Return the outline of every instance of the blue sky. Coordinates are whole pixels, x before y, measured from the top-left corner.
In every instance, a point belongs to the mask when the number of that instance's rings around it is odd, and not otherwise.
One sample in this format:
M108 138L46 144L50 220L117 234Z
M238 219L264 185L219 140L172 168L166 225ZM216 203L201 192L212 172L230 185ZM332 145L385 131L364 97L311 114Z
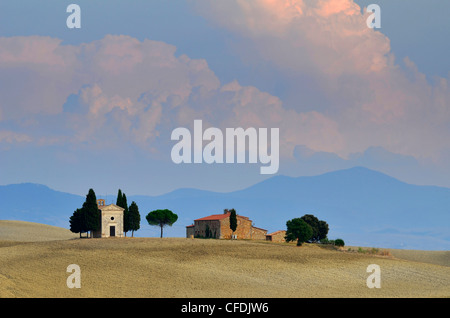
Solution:
M191 187L220 191L240 189L268 177L259 174L259 165L175 165L170 159L170 132L176 127L189 125L193 118L202 119L217 127L261 125L280 128L281 160L279 173L295 176L316 174L361 164L411 183L450 186L450 113L448 84L450 65L448 57L450 29L446 13L450 12L450 3L443 1L377 1L381 8L382 26L381 30L366 30L365 17L356 12L373 1L273 1L268 0L215 2L204 0L178 1L75 1L81 8L82 29L69 30L65 25L67 5L74 1L3 1L0 5L0 83L3 88L0 92L0 183L38 182L59 190L83 194L92 186L100 193L115 193L119 187L131 194L159 194L181 187ZM158 63L152 64L154 54L159 57ZM134 65L143 63L141 70ZM163 65L170 65L170 73Z
M182 0L165 1L161 0L146 1L142 0L135 0L130 3L122 0L100 1L77 1L83 11L82 19L84 27L75 32L66 28L64 24L67 15L64 10L75 1L44 1L21 0L17 1L3 1L0 5L0 35L5 36L30 35L46 35L63 39L65 43L75 44L100 39L107 34L128 34L141 40L147 38L166 42L177 46L178 50L194 58L205 58L218 75L226 81L234 80L239 70L235 67L233 72L223 66L223 58L227 58L227 65L239 65L239 57L234 55L226 40L231 36L229 32L219 28L196 13L188 1ZM388 36L391 41L391 48L398 58L409 56L422 72L430 76L437 75L446 78L450 69L450 61L446 58L450 47L449 41L450 33L447 19L450 6L449 2L437 0L411 0L406 3L400 0L359 0L355 2L363 8L372 3L378 3L382 10L382 27L380 31ZM239 78L245 77L245 72L240 72ZM245 84L252 84L249 78Z

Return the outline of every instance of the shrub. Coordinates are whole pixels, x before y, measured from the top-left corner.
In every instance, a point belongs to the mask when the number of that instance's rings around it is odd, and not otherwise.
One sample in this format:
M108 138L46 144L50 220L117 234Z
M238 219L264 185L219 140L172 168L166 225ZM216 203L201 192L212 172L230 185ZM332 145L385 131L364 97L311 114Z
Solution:
M343 247L345 244L343 240L341 239L336 239L334 242L336 246L338 246Z
M380 255L385 256L390 256L388 257L392 256L390 252L387 250L382 250L380 253Z
M329 242L328 238L324 238L320 240L320 243L323 244L330 244L330 240Z

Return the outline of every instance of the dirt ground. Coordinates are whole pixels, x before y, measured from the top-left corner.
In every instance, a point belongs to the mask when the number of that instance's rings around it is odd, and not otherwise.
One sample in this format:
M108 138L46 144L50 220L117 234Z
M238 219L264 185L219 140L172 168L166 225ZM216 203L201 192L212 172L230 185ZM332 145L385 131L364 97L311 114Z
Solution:
M332 250L313 245L298 247L292 244L281 244L266 242L216 240L177 238L112 238L108 239L76 239L32 242L0 241L0 297L135 297L186 297L190 298L203 297L292 298L315 297L450 297L450 267L441 265L390 257ZM66 281L70 274L66 268L71 264L79 264L81 272L81 288L68 289ZM381 288L367 288L366 281L370 274L366 271L369 264L377 264L380 268Z

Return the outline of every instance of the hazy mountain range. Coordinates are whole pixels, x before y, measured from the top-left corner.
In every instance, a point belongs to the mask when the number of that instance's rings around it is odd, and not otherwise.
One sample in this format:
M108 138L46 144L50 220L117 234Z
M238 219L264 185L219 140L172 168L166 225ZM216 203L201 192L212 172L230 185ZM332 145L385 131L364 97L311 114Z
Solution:
M193 223L194 219L209 215L223 213L224 208L235 208L238 214L250 217L255 226L266 229L270 232L285 228L286 220L312 213L330 225L329 239L344 238L345 245L434 250L450 250L450 189L436 186L418 186L405 183L379 172L359 167L308 177L296 177L276 176L243 190L226 193L219 193L193 189L181 189L159 196L135 196L122 189L127 194L128 204L134 201L138 204L141 215L141 228L134 236L159 236L159 229L149 226L145 218L146 214L155 209L167 208L179 215L178 221L171 227L165 228L164 235L185 237L185 227ZM53 190L44 185L25 183L0 186L0 220L19 220L36 222L69 228L69 218L75 209L81 207L86 197ZM107 203L115 203L115 196L107 196ZM105 198L101 193L97 193L97 198ZM87 184L86 193L90 190Z

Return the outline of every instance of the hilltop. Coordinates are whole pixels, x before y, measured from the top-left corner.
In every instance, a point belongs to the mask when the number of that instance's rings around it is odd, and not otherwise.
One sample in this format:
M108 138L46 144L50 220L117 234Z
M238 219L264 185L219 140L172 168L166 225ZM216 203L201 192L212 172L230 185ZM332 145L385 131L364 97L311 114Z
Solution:
M402 249L437 250L450 250L450 189L441 187L411 185L376 171L360 167L336 171L315 176L299 177L275 176L245 189L227 193L221 193L192 189L179 189L163 195L153 196L133 195L127 192L125 185L122 190L127 193L128 201L137 201L141 215L141 229L134 234L139 237L149 237L158 236L158 229L149 226L145 221L145 215L154 209L168 208L180 216L174 225L165 229L166 236L185 237L185 226L192 224L193 220L209 215L220 213L226 208L235 208L238 214L249 217L257 227L266 229L270 232L285 228L287 220L307 214L313 214L330 225L329 239L343 238L347 245ZM0 196L6 198L0 208L0 219L19 220L42 223L69 228L69 218L75 209L81 207L85 197L56 191L42 185L30 184L0 186ZM101 198L101 189L96 189L97 198Z
M0 220L0 241L9 241L30 242L64 240L80 237L79 235L71 232L67 229L49 225L30 222L18 221Z
M293 244L248 241L175 238L108 238L104 239L81 239L26 243L0 247L0 297L133 297L154 297L158 298L175 297L187 298L204 297L249 298L272 297L300 298L309 297L448 297L450 293L450 267L373 255L337 251L306 244L302 247L297 247ZM368 275L365 270L369 264L378 264L381 269L381 289L371 289L366 286ZM81 289L69 289L66 285L68 274L65 269L71 264L78 264L81 270Z

